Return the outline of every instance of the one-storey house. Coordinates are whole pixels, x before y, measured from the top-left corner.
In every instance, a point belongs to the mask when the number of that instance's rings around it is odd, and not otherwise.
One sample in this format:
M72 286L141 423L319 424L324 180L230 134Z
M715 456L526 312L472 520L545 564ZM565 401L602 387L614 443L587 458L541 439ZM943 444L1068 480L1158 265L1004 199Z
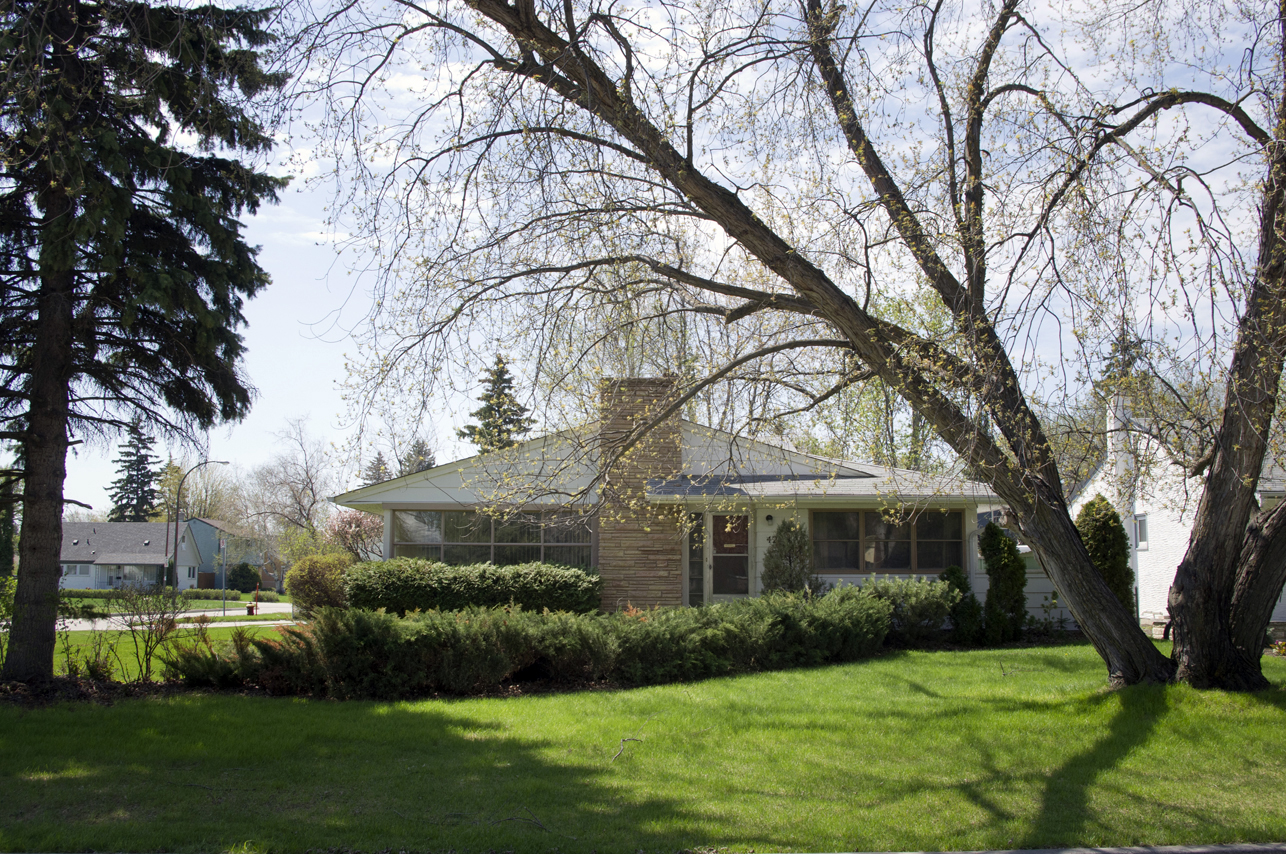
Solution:
M163 582L172 544L172 526L162 522L64 522L60 561L62 569L61 587L71 589L110 589L127 585L152 586Z
M601 391L600 421L590 427L535 438L505 451L475 456L338 495L335 503L384 517L383 555L424 557L449 563L545 561L596 568L604 580L603 608L694 605L756 595L762 590L763 558L779 525L791 519L809 531L818 575L831 584L859 583L872 576L935 576L952 564L966 568L980 597L988 585L976 548L980 511L998 502L987 486L964 479L821 457L703 426L673 414L674 379L606 380ZM1029 603L1036 614L1049 581L1037 570L1046 587L1034 583ZM642 440L625 450L631 436L651 424Z
M1201 477L1190 477L1183 467L1130 416L1128 400L1120 396L1110 403L1107 413L1107 455L1089 478L1072 492L1069 503L1074 517L1097 494L1109 499L1121 517L1131 541L1131 565L1136 577L1135 600L1141 626L1159 636L1168 620L1168 595L1179 564L1187 550L1196 511L1205 486ZM1286 472L1269 464L1261 474L1257 484L1257 499L1261 508L1270 509L1286 496ZM1276 603L1271 620L1278 635L1286 628L1286 593Z

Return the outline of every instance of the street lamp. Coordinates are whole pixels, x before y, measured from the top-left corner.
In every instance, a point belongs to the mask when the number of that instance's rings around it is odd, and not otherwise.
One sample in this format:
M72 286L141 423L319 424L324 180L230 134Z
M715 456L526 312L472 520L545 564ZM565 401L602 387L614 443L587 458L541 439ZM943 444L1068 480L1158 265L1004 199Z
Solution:
M179 545L179 529L181 514L181 496L183 485L189 475L197 469L210 464L228 465L229 461L205 460L194 465L184 473L176 490L175 509L174 561L175 573L175 588L177 589L179 585L177 558Z

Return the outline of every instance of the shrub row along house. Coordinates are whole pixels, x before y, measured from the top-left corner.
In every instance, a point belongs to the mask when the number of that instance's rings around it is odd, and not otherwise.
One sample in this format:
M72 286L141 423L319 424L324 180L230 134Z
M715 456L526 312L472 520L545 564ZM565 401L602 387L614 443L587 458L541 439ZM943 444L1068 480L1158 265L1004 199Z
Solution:
M965 568L980 594L988 585L976 549L979 511L997 502L987 486L962 479L824 458L733 435L668 414L675 400L677 382L669 377L604 381L597 424L533 439L506 450L479 455L345 493L333 499L338 505L383 515L385 556L429 558L457 564L483 562L510 564L536 560L596 568L604 580L602 608L695 605L757 595L762 588L763 557L777 527L790 519L809 530L818 576L832 584L858 583L874 575L936 575L952 564ZM1035 609L1049 587L1037 568L1029 594ZM635 445L627 446L635 431L653 425Z
M165 581L165 568L175 556L175 524L163 522L64 522L60 560L62 568L60 586L65 589L111 589L125 585L150 586ZM226 523L208 519L192 519L182 522L178 530L177 583L179 589L224 587L224 570L244 561L263 572L265 552L256 541L240 536ZM264 577L265 587L273 586L271 580Z

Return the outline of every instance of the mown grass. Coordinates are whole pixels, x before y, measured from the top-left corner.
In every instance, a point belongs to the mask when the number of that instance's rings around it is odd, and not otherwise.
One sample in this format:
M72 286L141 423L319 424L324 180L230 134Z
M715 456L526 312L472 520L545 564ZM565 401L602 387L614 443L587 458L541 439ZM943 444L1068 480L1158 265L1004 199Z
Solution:
M1264 841L1286 839L1286 739L1286 661L1265 660L1275 689L1249 696L1148 685L1107 693L1102 664L1087 645L997 651L900 653L857 664L633 690L459 701L347 703L209 695L37 709L0 708L0 849L39 851L303 851L307 849L625 852L711 847L740 851L894 851Z

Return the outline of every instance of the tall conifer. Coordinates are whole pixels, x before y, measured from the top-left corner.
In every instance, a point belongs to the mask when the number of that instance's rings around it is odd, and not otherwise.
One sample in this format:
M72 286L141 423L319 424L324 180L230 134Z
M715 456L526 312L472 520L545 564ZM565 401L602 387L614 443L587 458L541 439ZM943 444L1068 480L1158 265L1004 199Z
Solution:
M527 416L528 410L515 398L513 377L509 372L503 355L497 354L494 366L484 372L484 390L479 400L484 406L470 414L479 421L458 431L458 436L475 444L482 453L512 447L529 431L535 421Z
M148 521L156 509L160 497L158 459L150 452L155 440L143 431L140 422L136 419L128 427L126 441L121 445L119 456L114 460L120 477L111 484L110 497L114 505L108 515L108 522L141 522Z
M74 434L127 425L137 415L165 430L194 434L247 413L252 396L241 372L243 303L270 281L241 233L241 216L274 199L284 183L236 158L269 151L274 137L257 118L253 100L280 89L286 78L263 69L260 53L272 40L273 11L131 0L11 0L0 5L0 248L0 432L21 444L25 464L18 583L4 677L24 681L52 676L67 450Z

